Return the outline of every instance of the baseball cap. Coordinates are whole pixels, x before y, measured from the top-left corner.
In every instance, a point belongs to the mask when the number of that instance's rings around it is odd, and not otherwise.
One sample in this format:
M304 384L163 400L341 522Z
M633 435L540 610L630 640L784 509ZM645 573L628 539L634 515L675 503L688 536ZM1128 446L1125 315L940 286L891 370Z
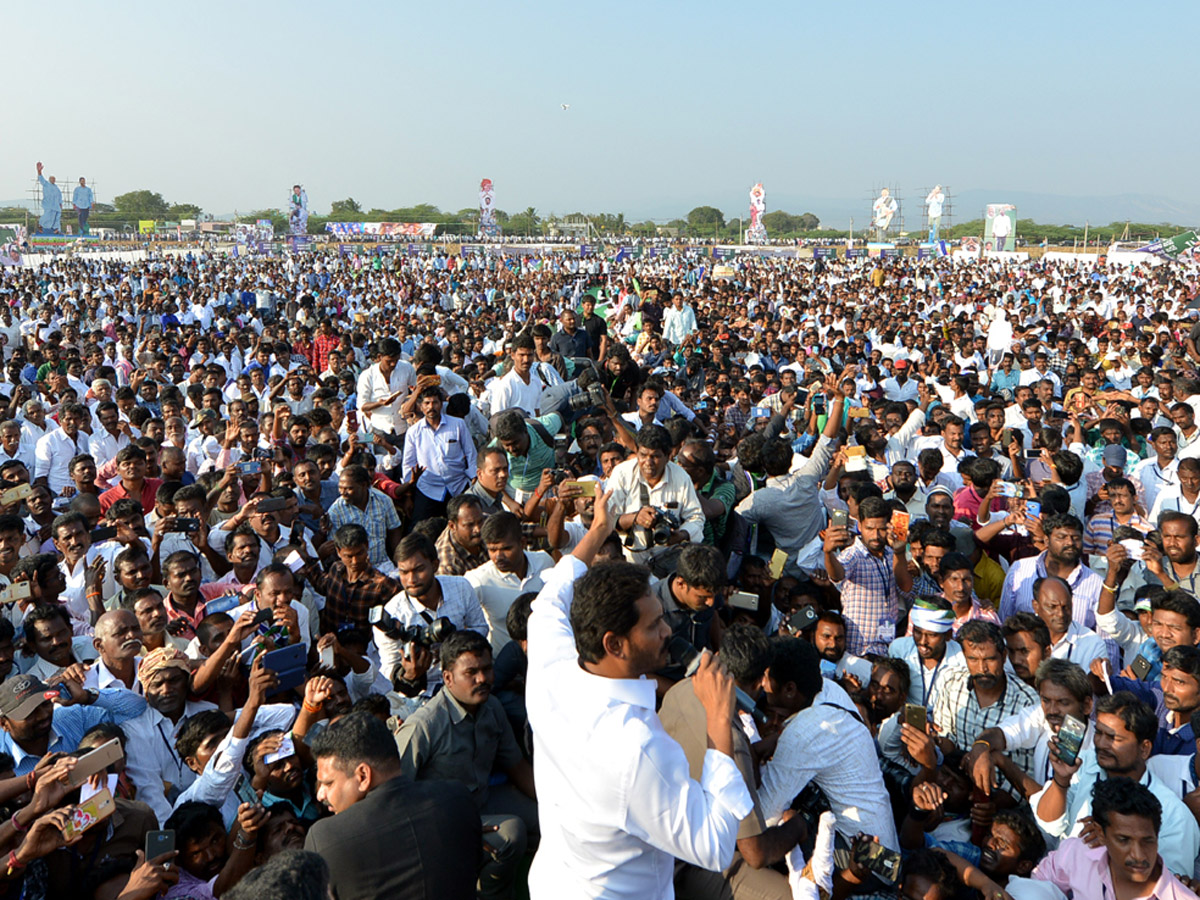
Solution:
M898 359L893 364L894 368L899 369L906 369L909 365L909 361L906 359Z
M1102 456L1104 465L1116 468L1123 468L1125 464L1127 456L1125 448L1119 445L1114 444L1103 447Z
M57 696L57 692L32 675L24 674L11 677L0 686L0 716L18 720L25 720L39 707L48 700Z

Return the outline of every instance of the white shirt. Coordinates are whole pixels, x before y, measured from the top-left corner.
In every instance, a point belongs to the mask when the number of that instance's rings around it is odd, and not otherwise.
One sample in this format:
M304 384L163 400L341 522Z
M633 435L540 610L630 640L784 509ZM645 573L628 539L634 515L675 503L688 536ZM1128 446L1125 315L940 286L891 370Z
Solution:
M74 456L88 452L88 436L81 432L73 440L59 427L41 437L37 442L35 452L35 479L46 478L52 495L57 496L61 494L64 487L73 486L68 469L69 462Z
M109 689L124 690L130 690L140 695L144 692L141 683L137 676L141 661L141 656L134 659L134 679L132 688L127 687L121 679L110 671L101 657L97 657L93 666L88 670L83 682L84 689L101 690Z
M672 898L675 858L717 872L732 862L739 822L754 806L733 759L713 750L706 751L700 783L691 780L684 750L664 730L655 711L654 681L604 678L582 669L569 619L574 580L587 572L583 562L567 555L545 576L546 584L534 603L529 623L529 659L526 700L539 763L535 770L542 838L529 875L530 900L557 900L561 897L648 900Z
M402 591L385 604L385 611L405 626L428 624L440 617L446 617L460 630L471 630L486 636L488 628L486 619L472 585L462 576L438 575L437 579L442 591L442 599L438 607L432 611ZM380 673L390 681L401 664L401 656L407 656L406 645L386 636L380 629L374 627L373 632L380 659ZM433 691L442 683L441 670L436 649L433 663L427 674L427 695L432 697Z
M873 739L866 727L850 713L856 708L845 691L829 679L823 679L822 689L809 707L793 715L785 724L772 759L763 768L758 803L767 821L778 817L809 782L814 781L822 788L837 819L836 829L849 841L859 832L875 835L884 846L899 851L898 838Z
M1142 488L1142 499L1146 509L1153 509L1160 493L1166 488L1178 487L1179 483L1177 473L1179 459L1174 459L1164 467L1159 465L1156 457L1140 461L1130 473L1130 479Z
M116 457L117 452L130 444L130 437L123 432L119 432L115 437L106 429L102 427L95 430L92 435L87 441L87 451L92 457L98 467Z
M181 790L191 785L197 777L179 756L175 748L176 737L189 717L201 711L218 709L215 704L203 701L187 701L183 713L176 724L152 707L148 707L141 715L121 723L131 752L127 755L126 771L137 790L138 801L149 804L160 824L166 821L172 810L164 792L164 782Z
M398 415L400 407L406 399L408 389L415 387L416 381L415 369L407 362L399 360L389 379L385 380L377 364L371 365L359 375L357 383L357 402L359 410L366 404L382 400L397 391L402 391L401 395L390 404L374 410L365 417L371 427L386 434L394 431L400 435L407 430L407 422Z
M489 637L494 657L511 640L506 623L508 610L519 595L528 591L537 592L544 586L542 575L543 571L553 567L554 561L550 555L540 551L533 552L525 551L527 567L526 575L523 579L515 573L503 573L491 561L466 573L465 577L475 590L489 626Z
M704 515L690 477L676 463L668 462L662 478L652 487L646 485L649 506L665 510L671 502L678 505L673 509L682 523L681 528L688 533L692 543L700 543L703 539ZM615 516L638 512L644 505L641 486L646 484L638 466L638 461L635 457L618 464L613 470L606 486L615 493L609 506ZM626 555L634 562L642 562L651 556L645 529L636 526L633 531L633 549L626 548Z
M1003 719L996 726L1004 734L1006 751L1033 750L1030 777L1043 784L1047 783L1053 776L1049 758L1049 741L1053 734L1046 720L1042 704L1037 703ZM1080 750L1080 755L1093 747L1094 728L1090 720L1085 723L1087 728Z
M513 368L507 374L491 383L488 388L490 399L490 412L494 414L512 408L519 408L528 416L537 416L540 405L540 398L545 386L534 367L529 374L529 380L527 384Z

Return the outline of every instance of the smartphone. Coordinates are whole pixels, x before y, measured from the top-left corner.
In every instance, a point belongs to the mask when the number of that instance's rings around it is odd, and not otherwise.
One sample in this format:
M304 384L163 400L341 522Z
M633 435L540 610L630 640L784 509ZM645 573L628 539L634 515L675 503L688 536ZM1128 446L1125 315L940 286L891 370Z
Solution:
M731 592L727 600L727 604L730 608L746 610L753 612L757 612L759 608L759 595L741 591Z
M71 771L69 777L70 785L79 786L91 776L107 769L110 765L123 759L124 755L119 738L114 738L78 758L75 766Z
M105 788L86 801L75 807L72 811L66 825L62 830L64 839L70 841L78 834L82 833L112 815L115 810L115 802L109 789Z
M1023 453L1023 458L1027 461L1035 461L1041 459L1041 449L1026 449Z
M758 407L754 407L751 411L751 418L756 419L768 419L772 416L770 410Z
M255 511L259 513L268 512L274 512L285 508L288 504L290 498L279 498L269 497L259 501Z
M809 393L807 389L797 387L795 403L798 406L802 406L807 401Z
M234 593L228 595L217 597L205 604L205 616L219 613L225 613L243 604L245 601L240 593Z
M1000 497L1017 498L1021 496L1021 489L1019 485L1011 482L1000 481L996 483L996 495Z
M906 703L904 707L904 722L925 734L927 724L927 711L924 706L917 704Z
M298 551L292 550L283 560L284 564L293 572L296 572L306 565L305 560Z
M1152 668L1151 662L1141 654L1138 654L1130 665L1130 668L1138 679L1144 681L1149 674Z
M171 532L188 533L196 533L199 529L200 523L198 519L187 517L177 518L170 529Z
M235 787L235 793L240 802L249 803L253 805L258 804L260 800L257 793L248 779L243 774L239 779Z
M257 460L250 460L237 463L237 472L242 475L261 474L262 470L262 462Z
M853 845L852 853L854 861L861 866L867 869L890 885L896 885L899 881L899 874L901 858L899 853L885 847L876 840L869 841L856 841Z
M894 511L890 523L892 536L894 540L907 539L910 520L911 516L908 512Z
M596 494L596 490L597 482L593 481L564 481L560 487L565 487L569 485L578 486L581 497L585 497L594 498Z
M1144 542L1136 539L1126 539L1119 542L1121 546L1125 548L1130 559L1140 561L1144 559Z
M848 526L848 512L845 510L833 510L830 515L830 526L843 528Z
M786 565L788 557L787 551L777 548L774 552L770 560L769 571L772 578L776 580L780 578Z
M32 486L29 484L20 484L0 492L0 506L8 506L24 500L30 496L32 492Z
M1041 518L1041 502L1031 500L1025 502L1025 515L1029 518Z
M175 830L153 830L146 833L145 842L145 859L150 860L175 851Z
M1086 732L1086 723L1071 715L1065 715L1061 726L1057 734L1058 757L1067 764L1074 764L1078 758Z
M253 620L252 624L256 626L271 622L274 620L274 612L273 608L269 607L267 608L258 610Z
M20 582L14 582L0 591L0 603L7 604L13 603L22 600L26 600L32 598L32 586L31 582L25 581Z
M95 544L112 539L117 536L118 529L114 527L104 526L92 530L89 534L90 543Z
M265 754L263 758L263 762L269 765L295 755L295 749L293 740L290 734L283 735L279 749L274 752Z
M334 669L335 665L335 658L334 649L331 645L319 650L319 663L322 668L327 669Z
M851 407L848 412L848 418L868 418L871 414L870 410L865 407Z
M815 606L810 605L806 605L797 610L788 620L787 627L792 634L798 634L816 624L819 614ZM822 663L827 662L823 658Z
M827 413L827 402L826 395L822 394L813 395L812 400L812 409L815 414L822 415Z

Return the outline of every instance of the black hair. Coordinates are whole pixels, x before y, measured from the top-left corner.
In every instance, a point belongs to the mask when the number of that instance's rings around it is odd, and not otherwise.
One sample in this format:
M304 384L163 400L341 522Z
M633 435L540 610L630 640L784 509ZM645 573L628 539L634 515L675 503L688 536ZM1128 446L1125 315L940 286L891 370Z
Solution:
M175 741L175 747L182 760L194 756L203 742L212 735L230 729L230 718L224 713L216 709L201 711L189 717L183 722Z
M363 712L353 712L332 723L312 740L310 747L314 759L331 758L338 769L344 772L351 771L356 764L365 763L375 768L392 769L399 767L399 751L393 735L377 717Z
M527 625L531 610L532 602L537 598L537 592L528 591L519 595L510 606L506 614L505 623L509 637L514 641L522 641L527 640Z
M899 682L901 695L907 697L911 684L912 674L908 664L901 658L881 656L873 661L873 668L882 668L895 674Z
M440 645L440 663L443 671L451 670L459 657L465 654L480 656L486 654L491 658L491 647L486 637L472 630L458 630L453 633Z
M1182 644L1171 648L1163 654L1162 666L1179 670L1200 681L1200 648L1190 644Z
M1157 526L1160 530L1169 522L1181 522L1185 523L1190 537L1194 539L1196 538L1200 525L1194 516L1171 510L1163 510L1158 519ZM5 530L0 526L0 531Z
M211 642L215 628L227 623L232 624L233 618L224 612L216 612L206 615L196 626L196 637L200 644L207 645ZM157 595L157 591L151 592Z
M1019 860L1035 863L1039 862L1046 853L1046 842L1041 830L1028 814L1015 810L997 813L993 820L993 826L997 824L1004 825L1014 832L1020 842L1020 851Z
M726 562L722 552L712 545L702 544L686 544L679 555L675 573L682 582L692 587L715 591L720 590L726 584Z
M1006 648L1003 632L999 626L989 621L974 619L963 624L958 631L956 638L961 645L967 643L976 644L991 643L1001 655L1005 654Z
M1042 526L1044 532L1047 537L1055 530L1061 529L1072 530L1082 535L1084 530L1082 523L1079 518L1071 514L1054 514L1056 515L1044 516Z
M924 876L940 888L942 894L946 896L954 896L958 888L958 877L948 858L941 853L927 848L920 848L904 858L901 869L901 881L909 877Z
M347 523L338 527L333 534L333 541L337 549L345 549L369 546L369 535L363 526L353 523Z
M437 551L434 541L422 534L413 532L404 537L397 546L395 553L395 559L397 563L410 559L418 555L423 555L432 563L437 563L438 559Z
M163 825L164 830L173 830L176 836L177 846L182 850L188 841L197 840L203 837L213 825L219 826L224 833L224 822L221 812L217 807L197 801L186 801L175 808Z
M881 497L868 497L859 502L858 518L860 522L866 519L883 519L890 522L892 515L892 511L882 499Z
M70 618L66 607L62 605L38 604L26 613L23 624L24 639L28 645L33 646L36 639L36 631L34 627L38 622L60 620L70 629Z
M783 637L772 640L770 663L770 677L781 686L790 683L795 684L800 693L812 699L821 691L823 683L820 668L820 656L812 644L800 638Z
M1151 603L1153 612L1160 610L1177 614L1185 618L1190 628L1200 628L1200 603L1194 595L1179 589L1174 590L1164 591L1161 595L1153 597Z
M667 456L672 452L673 444L669 432L661 425L651 424L642 427L637 433L636 442L638 447L660 452Z
M574 597L569 616L580 661L587 663L598 663L606 654L603 637L610 632L620 637L627 635L636 625L639 618L637 602L649 592L649 570L642 566L622 561L611 561L594 566L575 582Z
M1160 831L1162 824L1162 805L1158 798L1145 786L1127 777L1112 777L1095 781L1092 790L1092 815L1104 830L1110 826L1112 814L1142 817L1152 822L1156 836Z
M521 522L517 516L510 512L505 511L486 517L481 530L481 539L484 545L511 540L519 545L522 539Z
M730 626L723 632L720 647L720 657L726 669L736 682L750 682L758 684L771 662L772 654L770 642L760 627L738 623Z
M1035 674L1035 685L1039 690L1044 681L1066 689L1077 701L1083 702L1091 697L1093 693L1089 676L1080 666L1066 659L1046 658L1039 664Z
M260 866L253 868L233 887L223 895L223 900L324 900L329 896L330 870L323 857L317 853L305 850L286 850L273 856Z
M1130 691L1118 691L1110 695L1099 699L1096 705L1096 713L1113 715L1119 718L1127 729L1133 734L1139 743L1154 741L1158 728L1157 718L1153 710Z

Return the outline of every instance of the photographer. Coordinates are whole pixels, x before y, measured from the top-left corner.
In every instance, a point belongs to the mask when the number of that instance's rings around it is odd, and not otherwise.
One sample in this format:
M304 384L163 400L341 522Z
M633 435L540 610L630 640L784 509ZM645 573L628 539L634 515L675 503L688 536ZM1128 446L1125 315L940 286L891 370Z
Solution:
M654 555L654 548L689 542L700 543L703 539L704 515L690 477L680 466L668 460L672 449L670 436L664 427L652 424L644 426L637 434L637 456L614 467L609 483L613 494L612 509L616 519L616 530L626 535L626 556L633 562L648 562Z

